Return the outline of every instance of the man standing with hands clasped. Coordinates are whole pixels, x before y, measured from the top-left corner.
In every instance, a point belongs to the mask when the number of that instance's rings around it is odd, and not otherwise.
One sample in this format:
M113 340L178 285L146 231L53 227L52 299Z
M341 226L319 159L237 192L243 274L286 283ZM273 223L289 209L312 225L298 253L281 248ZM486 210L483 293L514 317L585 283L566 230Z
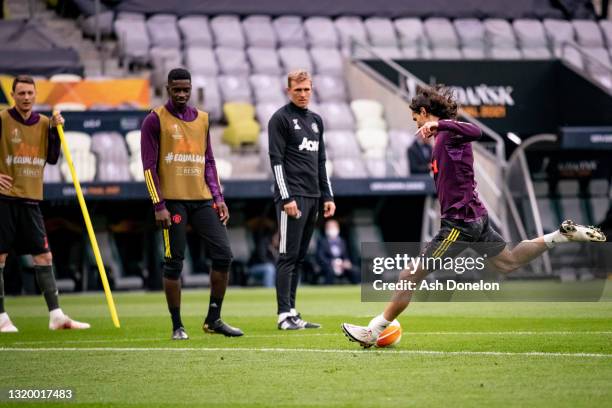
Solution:
M279 227L280 239L276 284L278 315L278 330L295 330L307 328L321 328L319 324L304 321L296 310L296 293L299 280L299 269L304 260L318 215L321 199L323 203L323 214L325 218L333 217L336 208L334 203L332 190L325 166L326 156L323 135L324 130L321 116L307 109L312 93L312 76L306 70L297 70L289 73L287 80L287 91L290 102L278 110L270 119L268 127L270 160L275 180L274 197Z

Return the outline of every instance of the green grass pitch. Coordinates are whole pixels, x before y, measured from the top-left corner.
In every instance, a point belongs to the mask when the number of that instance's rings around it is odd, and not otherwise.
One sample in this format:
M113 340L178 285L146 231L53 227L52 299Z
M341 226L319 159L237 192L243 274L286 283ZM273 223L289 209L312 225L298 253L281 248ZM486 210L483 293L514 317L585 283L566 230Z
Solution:
M170 341L170 322L162 293L115 293L122 329L113 328L102 293L62 297L62 307L70 316L92 323L92 329L80 332L49 332L43 298L35 297L8 297L5 305L20 333L0 335L0 406L146 407L171 406L277 407L314 406L354 407L461 406L544 406L549 407L612 406L612 302L584 303L488 303L482 302L414 303L400 319L405 334L398 348L363 350L346 340L339 328L341 321L366 324L370 317L382 309L383 303L361 303L359 287L301 287L297 306L305 318L324 324L321 330L282 332L276 329L274 291L265 289L228 289L222 317L229 323L242 328L247 335L234 339L202 333L201 325L208 301L208 290L183 292L183 320L191 340L179 342ZM8 389L69 388L76 393L72 403L7 401Z

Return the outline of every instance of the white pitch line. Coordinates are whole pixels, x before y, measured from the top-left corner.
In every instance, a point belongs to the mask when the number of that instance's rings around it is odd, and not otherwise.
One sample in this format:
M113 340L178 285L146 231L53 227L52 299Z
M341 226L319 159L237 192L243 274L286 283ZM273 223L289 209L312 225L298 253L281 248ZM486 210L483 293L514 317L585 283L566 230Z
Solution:
M262 352L281 353L290 352L311 353L354 354L359 353L365 355L379 355L381 352L362 350L334 349L281 348L164 348L159 347L135 348L104 347L96 348L79 348L75 347L61 348L8 348L2 347L0 352L70 352L74 351L97 352L143 352L160 351L183 352ZM455 355L464 356L513 356L536 357L573 357L612 358L612 354L592 353L571 353L549 352L509 352L487 351L446 351L424 350L386 350L385 353L411 355L432 355L451 356Z
M569 335L612 335L612 331L578 331L574 332L570 331L516 331L512 332L508 331L494 332L404 332L404 336L455 335L478 336L482 335L491 336L527 336L534 335L549 336L560 335L564 336ZM141 338L101 339L67 340L63 339L59 340L23 341L17 341L10 344L12 345L26 345L56 343L73 343L77 344L94 343L135 342L158 341L166 341L170 338L160 337L154 338ZM342 333L300 333L284 336L279 334L261 335L256 334L244 336L246 338L292 338L311 337L334 336L342 337Z

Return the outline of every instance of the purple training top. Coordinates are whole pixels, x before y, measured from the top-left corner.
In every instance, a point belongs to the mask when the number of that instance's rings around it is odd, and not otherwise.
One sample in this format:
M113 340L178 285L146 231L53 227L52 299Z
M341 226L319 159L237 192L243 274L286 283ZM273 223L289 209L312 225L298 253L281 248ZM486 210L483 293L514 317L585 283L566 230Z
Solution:
M160 121L158 115L154 112L150 112L144 120L141 129L141 153L144 171L150 170L160 202L154 205L157 212L165 208L165 202L160 188L159 179L157 168L159 153ZM207 138L207 146L205 154L205 170L204 177L215 202L223 202L224 200L218 181L216 166L212 148L210 141L210 133L202 136ZM180 112L170 101L165 104L166 109L175 117L183 121L188 122L194 121L198 115L197 109L187 106Z
M471 142L480 138L482 133L478 127L472 124L453 120L439 120L432 156L432 169L437 192L441 208L441 218L464 220L469 222L478 219L487 214L486 209L479 199L475 183L473 164L474 160Z

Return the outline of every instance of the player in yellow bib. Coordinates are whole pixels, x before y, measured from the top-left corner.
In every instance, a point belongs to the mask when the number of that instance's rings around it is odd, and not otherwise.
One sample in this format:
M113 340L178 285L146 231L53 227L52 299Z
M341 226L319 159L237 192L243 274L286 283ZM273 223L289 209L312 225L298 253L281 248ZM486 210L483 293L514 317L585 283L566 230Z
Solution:
M22 75L14 78L11 95L16 103L14 107L0 112L0 314L0 333L18 332L4 308L4 296L3 273L8 252L12 249L18 254L32 254L36 279L46 301L50 315L49 329L87 329L91 325L73 320L66 316L59 306L58 295L52 264L52 254L48 244L44 223L39 203L43 198L43 171L46 163L56 164L59 158L60 142L56 127L65 121L59 112L53 115L50 119L33 111L36 95L35 83L31 77Z

